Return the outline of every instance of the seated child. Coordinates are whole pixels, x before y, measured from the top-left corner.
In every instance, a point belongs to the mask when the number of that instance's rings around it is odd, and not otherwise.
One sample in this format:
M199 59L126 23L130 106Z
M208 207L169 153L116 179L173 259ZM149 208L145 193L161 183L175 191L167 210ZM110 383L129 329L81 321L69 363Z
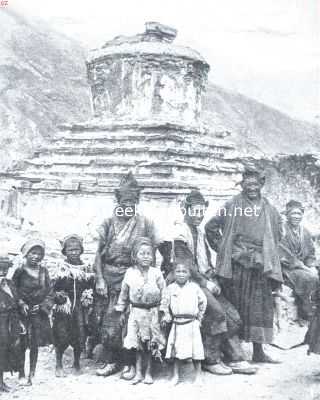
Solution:
M63 369L63 354L69 345L73 347L74 355L74 362L73 366L76 373L80 373L80 357L81 353L85 348L86 341L88 334L88 324L89 316L93 303L93 288L94 284L93 273L90 272L88 266L84 264L80 257L83 252L83 239L77 235L68 235L62 242L62 254L67 258L58 267L51 277L52 277L55 294L55 304L53 308L53 337L56 354L56 377L64 377L65 373Z
M136 384L142 381L146 384L153 384L152 369L152 358L162 357L160 351L165 348L165 338L160 326L159 315L159 308L165 283L164 279L160 270L154 266L154 251L151 240L148 238L141 237L134 242L132 253L132 260L133 266L128 269L125 274L116 310L122 313L121 318L122 323L124 324L126 311L130 308L127 330L127 334L124 340L124 349L136 349L136 375L132 383ZM144 380L143 378L142 365L144 354L147 359L147 363Z
M38 350L39 346L45 346L52 343L52 332L49 317L53 304L53 294L48 271L41 263L45 254L45 245L43 241L36 239L30 239L22 246L21 251L23 258L23 264L11 272L10 270L7 275L12 276L12 280L18 292L20 308L23 315L22 320L26 328L27 332L25 345L22 352L22 362L19 376L22 384L31 385L35 374L38 357ZM30 370L28 380L29 381L25 382L25 353L28 346L30 349Z
M174 360L173 375L171 381L175 386L179 381L179 373L180 361L185 360L192 359L196 372L195 384L201 381L201 360L204 360L204 351L200 329L201 323L206 309L207 301L205 296L198 284L190 281L190 269L193 261L182 258L180 259L176 258L174 265L174 272L175 282L171 283L165 290L161 306L161 311L163 315L161 323L163 327L172 322L172 325L167 343L166 358Z
M14 286L10 280L6 279L6 276L10 263L9 259L5 260L4 259L0 261L0 392L9 392L9 387L4 382L3 374L7 371L19 371L21 367L22 338L25 330L19 319L19 314L18 310L19 306L19 300L17 292Z

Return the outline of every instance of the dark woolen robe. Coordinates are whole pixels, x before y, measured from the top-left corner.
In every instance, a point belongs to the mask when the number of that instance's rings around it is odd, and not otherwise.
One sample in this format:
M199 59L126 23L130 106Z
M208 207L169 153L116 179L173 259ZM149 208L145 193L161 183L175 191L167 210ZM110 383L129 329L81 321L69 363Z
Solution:
M213 217L206 225L207 238L210 245L218 251L217 262L217 275L220 276L224 292L229 301L231 301L238 310L242 321L241 337L246 341L260 343L271 343L273 339L273 298L272 291L283 282L278 250L278 246L281 235L281 217L274 207L264 198L261 199L258 212L254 213L254 206L243 194L239 194L218 211L217 216ZM252 211L243 211L247 209Z
M20 300L21 300L29 306L29 310L31 310L33 306L39 306L39 310L34 313L30 311L26 317L23 317L23 322L27 329L28 339L27 345L31 347L32 343L38 346L45 346L52 343L52 333L49 316L54 303L54 293L48 271L44 266L39 266L39 277L35 278L29 274L27 270L22 267L15 271L12 279L17 289Z
M108 363L118 361L119 356L125 334L126 327L122 328L119 323L120 313L115 310L116 305L120 294L122 281L127 270L132 265L131 254L134 241L140 237L148 237L156 244L157 240L155 236L155 231L153 223L143 216L136 215L126 221L115 216L104 221L99 230L99 239L98 252L102 260L102 271L105 282L108 288L108 298L98 298L95 303L96 313L100 322L100 340L108 350L106 358Z
M4 279L0 284L0 372L11 371L19 371L22 366L22 357L23 327L19 320L20 316L19 317L18 304L19 300L17 292L11 282Z
M298 305L298 309L301 316L307 319L312 318L312 305L310 301L310 295L317 287L319 281L317 274L302 267L301 264L302 261L304 267L308 268L312 266L315 260L315 250L311 234L303 227L299 227L298 231L295 231L286 223L283 237L280 244L280 255L285 281L288 286L292 288L299 300Z

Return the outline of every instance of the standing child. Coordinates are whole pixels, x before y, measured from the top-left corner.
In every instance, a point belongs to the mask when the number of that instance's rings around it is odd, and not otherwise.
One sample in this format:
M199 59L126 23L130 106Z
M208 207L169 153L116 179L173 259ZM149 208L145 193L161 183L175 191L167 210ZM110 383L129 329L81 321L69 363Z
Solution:
M150 238L141 237L134 242L132 253L132 258L133 266L128 269L123 280L120 294L116 310L122 313L121 318L122 325L126 318L125 313L129 310L127 334L124 340L124 348L129 350L136 349L136 375L132 383L136 384L142 381L146 384L153 384L152 371L152 357L161 357L160 351L165 348L165 338L160 326L159 313L159 307L161 302L163 290L165 286L165 282L160 269L154 267L154 250ZM147 357L147 363L144 380L142 370L143 356Z
M18 295L14 286L6 277L10 264L9 259L0 261L0 392L9 392L9 387L4 383L3 376L4 372L9 371L19 371L21 367L21 336L24 332L24 328L19 319L18 305L19 303Z
M175 281L166 288L160 310L164 313L161 322L163 327L172 322L172 325L167 344L166 359L174 359L174 365L173 374L171 382L175 385L179 383L179 369L181 361L191 359L194 363L196 374L195 383L200 382L201 376L201 360L204 360L204 350L201 336L200 327L206 308L207 302L206 298L200 287L195 283L190 280L190 270L192 261L187 259L180 259L176 258L174 266Z
M88 334L88 320L90 308L92 308L93 300L92 292L94 283L93 280L93 273L91 273L88 266L80 259L83 252L83 239L77 235L73 234L66 237L62 242L62 253L66 258L58 267L52 276L54 284L55 296L55 302L53 314L53 336L56 354L56 377L65 377L62 359L65 351L69 345L73 347L74 355L74 362L73 366L76 373L80 373L80 357L81 353L85 348L86 341Z
M25 379L25 356L26 348L30 347L30 370L27 384L30 385L35 374L38 357L38 348L52 343L52 335L49 317L53 304L53 293L48 271L41 263L45 254L45 245L43 241L35 239L31 239L22 246L21 251L23 258L23 263L11 274L9 271L9 275L13 275L12 279L18 292L20 305L23 315L23 321L27 331L27 341L22 352L22 364L19 373L19 377L23 383Z

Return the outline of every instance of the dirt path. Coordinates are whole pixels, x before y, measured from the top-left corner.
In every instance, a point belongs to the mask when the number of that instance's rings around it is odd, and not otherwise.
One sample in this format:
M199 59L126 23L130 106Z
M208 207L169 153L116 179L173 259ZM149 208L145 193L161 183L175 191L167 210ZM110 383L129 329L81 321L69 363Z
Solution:
M150 386L142 384L133 386L115 376L107 378L102 378L95 376L95 365L92 361L82 360L83 372L81 376L73 376L69 359L67 369L68 377L57 379L54 375L54 353L44 349L40 355L38 372L32 387L17 387L17 377L7 376L7 383L16 389L9 394L4 394L0 397L4 399L39 400L45 399L52 400L133 400L169 400L173 399L232 400L320 400L320 356L306 356L306 347L300 347L289 351L283 351L268 347L268 351L282 359L283 363L279 365L264 365L259 367L258 373L254 376L235 375L224 377L214 376L207 373L203 374L203 384L199 386L192 385L192 371L190 365L185 367L186 377L184 382L173 388L169 386L168 379L170 367L164 366L158 371L154 385ZM291 332L290 339L296 343L303 337L304 329L295 328L293 333Z

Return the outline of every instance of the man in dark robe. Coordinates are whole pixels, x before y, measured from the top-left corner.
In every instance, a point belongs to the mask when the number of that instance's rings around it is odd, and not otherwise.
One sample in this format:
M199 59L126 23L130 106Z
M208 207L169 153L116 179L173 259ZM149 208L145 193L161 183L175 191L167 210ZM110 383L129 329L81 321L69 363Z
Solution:
M312 316L312 305L310 299L311 294L318 287L318 275L316 267L317 263L315 256L315 250L313 241L311 235L308 230L301 225L304 213L304 209L301 203L294 200L287 202L285 214L287 221L284 227L284 233L280 245L280 256L285 282L294 292L298 307L298 316L303 319L310 320Z
M281 217L274 207L269 203L267 199L261 196L261 191L266 178L256 169L251 167L246 169L243 174L242 187L242 192L234 197L217 211L217 215L210 220L205 227L208 241L211 247L217 251L216 271L226 297L238 310L242 321L241 338L248 342L253 342L253 361L258 362L273 363L278 362L265 353L263 347L263 343L273 343L273 292L278 291L283 281L279 256L278 247L281 236Z
M201 224L203 220L208 204L205 200L202 194L198 191L194 190L185 199L182 209L184 216L183 222L176 222L174 232L174 255L186 254L185 247L190 251L193 262L191 270L191 277L202 289L207 299L207 307L202 326L203 339L205 352L205 360L202 364L203 369L213 374L222 375L227 375L233 373L254 374L257 370L247 362L243 353L238 335L241 324L240 316L235 308L223 295L213 266L212 259L213 255L208 244L204 230ZM229 365L225 365L224 361L228 361Z
M115 310L121 288L122 281L126 271L132 264L131 253L134 241L140 237L149 237L156 246L157 242L153 223L146 218L136 212L141 190L131 172L122 179L119 188L115 192L118 205L115 209L114 215L103 222L99 230L99 240L95 263L95 274L98 310L102 310L100 317L100 337L105 353L105 365L96 372L101 376L108 376L118 371L121 365L124 366L122 374L123 379L132 379L135 374L133 353L122 348L122 340L125 334L126 327L122 327L120 323L121 313Z

